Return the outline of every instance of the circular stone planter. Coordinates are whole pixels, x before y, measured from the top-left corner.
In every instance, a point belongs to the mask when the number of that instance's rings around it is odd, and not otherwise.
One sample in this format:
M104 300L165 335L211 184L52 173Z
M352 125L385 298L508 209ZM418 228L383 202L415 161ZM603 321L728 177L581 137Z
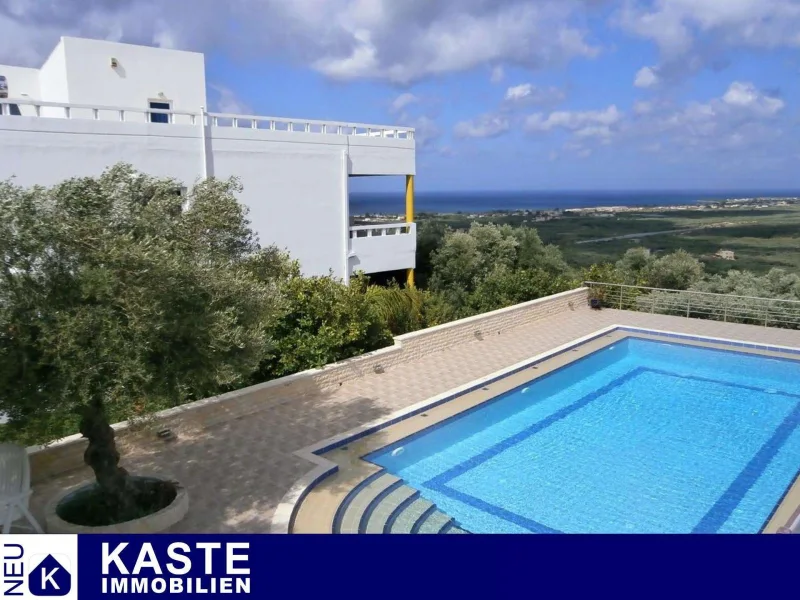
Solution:
M186 489L178 485L175 498L168 506L152 514L136 519L112 525L102 526L91 526L79 525L68 522L58 516L57 509L62 502L96 484L92 483L83 483L68 489L59 494L48 503L45 510L45 528L47 533L62 534L87 533L109 533L122 534L145 533L155 533L164 531L184 518L189 508L189 497ZM136 479L147 480L164 480L160 477L132 476Z

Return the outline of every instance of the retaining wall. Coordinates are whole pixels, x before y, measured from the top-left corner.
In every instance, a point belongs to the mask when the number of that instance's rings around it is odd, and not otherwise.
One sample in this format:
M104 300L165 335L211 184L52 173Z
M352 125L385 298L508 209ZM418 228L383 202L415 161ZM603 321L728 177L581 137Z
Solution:
M457 345L476 341L484 337L519 327L564 311L588 309L588 288L580 288L566 292L396 337L393 346L316 369L310 370L159 412L142 424L120 423L114 425L120 446L123 450L128 445L156 443L154 429L169 428L180 435L199 430L255 413L274 403L289 401L330 388L374 372L378 368L387 369ZM33 484L83 466L83 455L87 442L77 434L47 445L28 448L31 464Z

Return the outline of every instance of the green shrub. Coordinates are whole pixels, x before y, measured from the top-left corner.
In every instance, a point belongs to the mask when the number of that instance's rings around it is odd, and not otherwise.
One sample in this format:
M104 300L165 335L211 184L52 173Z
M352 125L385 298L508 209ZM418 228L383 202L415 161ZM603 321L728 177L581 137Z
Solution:
M354 278L349 286L331 277L319 277L305 278L295 274L279 287L285 304L282 312L268 331L272 342L265 350L264 356L256 373L256 381L263 381L322 366L391 345L393 341L389 329L372 302L366 301L366 281L362 278Z
M425 313L425 306L430 300L430 293L415 287L407 287L401 288L396 282L386 287L371 285L367 288L366 298L374 307L376 311L393 335L399 335L424 328L428 325Z

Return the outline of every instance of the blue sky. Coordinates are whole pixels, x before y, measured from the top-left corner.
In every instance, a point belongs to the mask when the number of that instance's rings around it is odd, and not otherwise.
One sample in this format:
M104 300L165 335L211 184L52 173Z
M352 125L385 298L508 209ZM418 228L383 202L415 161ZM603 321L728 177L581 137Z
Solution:
M173 1L141 0L64 0L56 4L29 0L0 0L0 63L14 56L36 65L60 35L80 35L205 51L211 106L222 111L413 126L418 130L418 190L691 189L795 189L800 168L799 91L800 0L291 0ZM353 187L363 190L397 189L398 180L359 179Z

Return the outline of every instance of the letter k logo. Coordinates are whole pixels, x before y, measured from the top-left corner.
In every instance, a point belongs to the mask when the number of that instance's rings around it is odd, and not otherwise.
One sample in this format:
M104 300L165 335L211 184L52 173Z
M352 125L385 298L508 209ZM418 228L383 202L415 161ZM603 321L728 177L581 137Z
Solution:
M32 595L37 596L53 597L64 596L68 594L71 588L71 575L65 566L63 565L51 555L47 555L39 564L32 569L29 575L28 587Z

